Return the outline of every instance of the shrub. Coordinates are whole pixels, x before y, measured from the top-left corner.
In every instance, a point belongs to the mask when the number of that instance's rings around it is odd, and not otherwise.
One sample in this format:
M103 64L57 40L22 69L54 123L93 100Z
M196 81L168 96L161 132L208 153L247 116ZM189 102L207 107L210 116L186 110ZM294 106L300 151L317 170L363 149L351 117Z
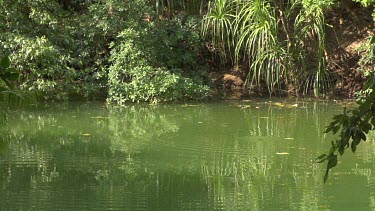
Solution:
M142 101L169 101L187 99L205 99L208 95L209 87L204 84L205 68L203 64L200 64L198 59L200 38L193 19L186 19L180 16L168 21L157 22L141 30L130 29L126 29L120 33L116 41L112 44L111 59L112 64L109 68L108 78L109 95L107 100L121 104L127 101L137 102Z

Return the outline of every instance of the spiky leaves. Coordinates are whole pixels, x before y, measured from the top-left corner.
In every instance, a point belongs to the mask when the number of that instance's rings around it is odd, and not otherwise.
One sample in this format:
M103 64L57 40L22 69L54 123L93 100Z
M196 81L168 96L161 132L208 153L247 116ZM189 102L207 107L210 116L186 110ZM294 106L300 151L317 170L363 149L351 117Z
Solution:
M315 96L319 96L322 93L326 93L329 91L331 84L331 76L326 67L327 57L326 59L325 38L325 28L326 26L324 14L324 10L330 7L334 2L330 0L302 0L301 3L302 8L301 9L295 20L294 26L295 30L296 41L299 42L296 47L301 53L303 61L302 71L304 72L303 77L298 80L304 81L302 85L304 94L308 93L312 90Z
M278 34L278 23L276 15L276 8L272 6L270 1L256 0L251 1L247 1L242 4L235 22L235 29L234 31L236 42L235 54L237 63L242 57L250 62L250 70L247 79L247 83L251 86L255 81L255 85L259 85L261 81L265 81L271 94L275 85L277 85L282 77L283 66L282 57L284 51L280 45Z
M275 92L291 85L305 94L313 92L316 96L329 91L331 78L326 66L325 35L325 27L324 10L331 5L332 0L292 0L280 2L273 0L250 0L246 1L240 0L211 0L208 13L204 18L202 29L203 34L210 39L214 47L219 48L223 58L228 54L234 63L245 61L249 62L249 71L246 83L250 88L254 85L266 84L270 93Z
M188 14L202 14L205 7L208 1L209 0L151 0L150 3L154 5L155 11L157 15L165 15L169 16L177 12L182 11Z
M210 1L208 5L208 13L203 17L202 24L202 32L203 36L208 37L211 43L211 50L217 53L225 59L228 52L230 56L231 51L233 48L233 40L234 36L233 27L233 23L235 20L235 13L236 5L235 1L227 0L218 0L214 1Z

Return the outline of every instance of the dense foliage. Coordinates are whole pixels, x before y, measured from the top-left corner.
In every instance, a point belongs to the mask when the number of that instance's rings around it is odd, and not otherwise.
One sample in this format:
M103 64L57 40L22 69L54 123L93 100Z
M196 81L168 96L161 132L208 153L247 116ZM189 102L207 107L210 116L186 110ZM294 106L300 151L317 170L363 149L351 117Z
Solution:
M179 16L167 22L158 22L147 27L147 30L138 31L133 29L125 29L118 35L116 40L113 44L110 60L112 64L109 68L109 100L121 104L127 101L149 101L195 99L202 99L207 96L209 89L204 84L205 67L197 56L199 53L200 41L199 34L196 30L197 26L196 19L182 16Z
M325 16L334 9L344 7L346 1L320 0L290 0L286 1L266 0L201 0L102 0L88 1L66 0L0 0L0 53L9 54L14 63L13 67L21 73L19 84L23 90L37 90L46 99L65 99L77 97L94 98L105 98L109 101L121 104L128 101L164 101L188 99L203 99L209 96L210 82L218 79L208 77L209 72L219 72L234 66L241 66L246 77L242 77L249 92L254 87L267 87L269 93L313 94L319 96L332 92L336 73L328 63L326 32L329 27ZM360 1L365 5L371 5L371 1Z
M155 98L180 99L185 96L202 98L206 95L207 87L202 85L200 76L204 73L203 66L196 62L196 56L199 39L197 32L189 19L186 23L178 23L177 19L156 25L158 21L150 21L153 11L145 1L89 1L85 2L77 1L0 1L1 17L1 30L5 32L0 35L0 50L11 55L15 68L22 73L20 83L21 88L25 90L36 90L43 93L46 99L51 98L64 99L76 95L88 97L106 96L109 89L108 97L112 101L121 102L129 100L136 101L151 100ZM139 64L121 66L120 57L128 53ZM124 73L128 74L128 80L137 79L130 83L127 88L116 86L123 81L120 75ZM126 46L134 41L138 46L133 49L128 49L134 52L126 52ZM173 34L161 34L169 29ZM188 77L197 71L194 75L196 81ZM158 88L168 90L169 94L160 94L166 92ZM144 58L146 52L150 58ZM148 86L149 81L155 82ZM186 83L186 87L181 84Z
M330 0L292 0L288 1L262 0L243 1L239 0L219 0L210 2L208 14L204 16L203 34L209 37L217 53L225 58L229 55L233 63L247 62L249 67L247 81L250 88L254 85L266 84L271 94L277 91L291 91L286 88L292 88L296 94L302 91L305 95L312 92L317 96L329 92L331 79L331 72L326 66L325 27L326 29L325 11L333 7L334 1Z
M268 0L147 0L92 0L88 1L74 0L0 0L0 55L9 55L12 65L7 57L2 58L0 66L0 76L2 80L0 87L1 101L12 92L13 83L17 82L22 90L39 92L44 99L65 99L77 97L94 98L105 98L109 102L120 104L127 102L158 102L191 99L204 99L210 96L210 81L207 72L238 65L245 67L247 91L255 87L267 87L270 94L287 92L295 94L301 93L319 96L332 92L335 73L328 64L327 43L326 30L333 27L327 24L327 13L335 9L341 10L356 1L367 7L375 5L373 0L336 1L332 0L290 0L286 1ZM366 134L375 127L375 94L371 91L375 88L374 69L375 38L370 38L364 46L358 66L369 77L358 101L358 108L335 116L326 131L339 135L339 140L333 141L330 152L319 157L320 162L327 161L326 180L330 169L337 164L337 153L342 154L350 145L353 152L358 144L366 140Z

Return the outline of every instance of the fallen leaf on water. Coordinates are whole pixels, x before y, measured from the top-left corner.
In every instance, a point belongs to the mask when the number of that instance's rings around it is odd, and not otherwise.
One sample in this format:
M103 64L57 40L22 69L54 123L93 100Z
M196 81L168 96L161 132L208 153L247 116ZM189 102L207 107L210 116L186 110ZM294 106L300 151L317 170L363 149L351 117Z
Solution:
M298 106L298 104L294 104L290 105L287 105L288 108L297 108Z
M186 104L182 105L182 107L197 107L199 105L189 104Z
M228 125L228 123L221 123L222 128L223 127L227 127Z
M92 117L90 118L97 119L104 119L109 117L99 116L95 116L97 117Z
M240 108L245 109L246 108L250 108L250 106L248 105L244 105L246 106L240 106Z
M291 153L286 152L278 152L275 154L280 155L287 155Z
M274 105L282 107L285 106L284 104L280 103L276 102L278 103L274 103Z

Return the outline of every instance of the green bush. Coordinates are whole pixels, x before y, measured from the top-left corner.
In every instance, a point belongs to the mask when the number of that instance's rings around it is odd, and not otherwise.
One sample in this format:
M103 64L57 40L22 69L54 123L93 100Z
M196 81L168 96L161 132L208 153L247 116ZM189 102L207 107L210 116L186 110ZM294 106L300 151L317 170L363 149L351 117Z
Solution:
M34 90L43 95L45 99L67 99L72 96L82 96L87 98L108 95L109 101L122 103L126 101L143 101L176 100L189 98L200 99L206 97L208 93L208 87L204 85L205 71L204 65L198 60L202 42L199 37L197 19L180 16L171 20L159 21L150 6L148 1L140 0L79 1L57 1L12 0L5 2L0 0L0 28L4 33L0 34L0 51L10 55L15 67L21 74L19 81L22 90Z
M205 74L205 69L204 65L199 63L198 55L201 41L198 33L196 29L198 25L193 20L179 16L174 19L167 21L157 22L142 30L126 29L120 33L117 40L112 44L111 59L112 64L109 68L108 79L109 95L107 100L121 104L127 101L137 102L142 101L169 101L187 99L205 99L208 95L209 87L204 84Z
M67 61L58 49L45 38L47 37L33 37L35 38L9 33L1 36L5 41L3 42L4 48L7 52L13 52L11 58L17 70L19 70L22 74L21 81L21 89L41 91L47 93L51 91L58 92L62 97L66 92L63 87L57 87L58 80L65 80L70 78L74 74L65 69Z
M36 90L46 98L65 99L72 95L77 96L92 97L106 93L107 77L107 70L109 55L109 44L124 28L140 26L142 22L142 18L148 11L147 2L140 0L84 1L86 2L70 1L63 3L57 1L11 0L6 2L0 0L0 28L4 33L0 33L0 52L10 54L16 68L21 74L20 81L22 90Z

